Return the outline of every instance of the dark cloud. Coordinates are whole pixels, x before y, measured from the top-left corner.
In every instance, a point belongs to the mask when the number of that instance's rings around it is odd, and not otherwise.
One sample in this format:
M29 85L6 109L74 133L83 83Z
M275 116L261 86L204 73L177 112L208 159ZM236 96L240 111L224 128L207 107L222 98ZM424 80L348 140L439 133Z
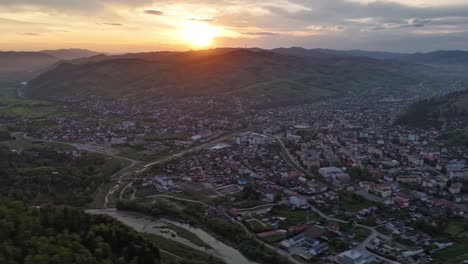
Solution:
M243 32L242 34L246 35L261 36L275 36L280 35L279 33L271 32Z
M153 15L160 16L164 14L164 12L157 10L144 10L144 13L147 14Z

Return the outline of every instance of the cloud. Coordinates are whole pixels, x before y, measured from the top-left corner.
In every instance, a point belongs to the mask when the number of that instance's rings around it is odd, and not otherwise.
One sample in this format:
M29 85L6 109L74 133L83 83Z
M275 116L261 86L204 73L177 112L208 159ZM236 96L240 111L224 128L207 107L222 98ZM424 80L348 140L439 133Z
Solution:
M0 29L8 30L17 37L19 32L55 32L58 26L86 36L95 36L92 32L97 26L85 18L96 17L98 22L115 21L123 23L98 23L102 25L114 26L120 30L128 30L129 38L136 37L132 41L146 41L150 42L150 38L162 38L174 45L179 39L177 29L182 20L207 22L226 31L237 33L221 45L232 45L269 47L284 46L325 47L351 49L356 48L377 50L386 49L397 51L432 48L445 49L452 47L460 49L468 49L468 42L464 44L468 30L468 1L464 0L316 0L160 0L85 0L75 1L53 0L0 0L0 24ZM103 43L111 39L117 43L121 35L109 29L101 38ZM141 17L142 13L147 15L164 16L164 19L149 19ZM259 36L276 36L273 43L269 38ZM69 21L60 21L69 16ZM433 44L427 41L437 39Z
M25 32L27 33L23 33L23 35L28 36L35 36L33 37L37 36L41 36L40 35L39 33L29 32Z
M271 32L243 32L241 33L245 35L260 36L275 36L280 35L279 33Z
M144 10L144 13L147 14L159 16L164 15L164 12L157 10Z
M123 26L123 24L119 23L102 23L103 25L116 26Z
M368 20L368 24L369 24L373 25L371 27L366 30L370 31L389 30L401 29L410 28L419 28L424 27L432 21L428 19L424 19L412 18L405 21L401 21L398 23L387 23L379 24L378 21L374 20Z
M187 19L191 21L206 22L212 22L216 20L214 19L202 19L190 18L192 19Z

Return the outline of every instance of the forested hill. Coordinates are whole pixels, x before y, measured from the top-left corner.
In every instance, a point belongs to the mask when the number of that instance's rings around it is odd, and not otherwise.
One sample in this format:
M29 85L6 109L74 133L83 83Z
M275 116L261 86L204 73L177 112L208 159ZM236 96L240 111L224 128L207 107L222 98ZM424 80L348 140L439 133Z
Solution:
M165 97L212 95L236 96L250 100L272 103L295 103L360 92L382 86L398 88L420 83L419 75L426 71L426 67L404 63L384 61L367 58L331 55L315 51L306 51L303 55L300 51L284 49L275 51L242 49L215 49L215 50L172 53L163 52L144 54L131 54L124 56L100 56L77 63L64 63L30 81L26 89L28 96L44 98L52 96L100 96L117 99L133 99L137 101L154 100Z
M88 215L82 211L66 207L60 208L42 208L38 209L29 207L19 202L12 202L0 201L0 263L5 264L136 264L160 264L159 250L153 243L122 224L108 217L99 215Z
M451 93L444 96L431 98L431 99L424 100L417 102L410 106L406 113L401 116L397 122L399 124L417 127L428 127L441 125L443 120L458 121L468 124L468 90L465 91L460 91Z

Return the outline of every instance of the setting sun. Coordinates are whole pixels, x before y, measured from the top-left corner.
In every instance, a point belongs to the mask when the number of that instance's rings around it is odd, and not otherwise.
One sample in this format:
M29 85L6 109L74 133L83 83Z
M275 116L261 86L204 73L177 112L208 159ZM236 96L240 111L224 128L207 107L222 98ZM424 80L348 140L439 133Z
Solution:
M191 22L184 25L182 29L182 38L189 44L194 47L200 48L209 46L213 43L213 39L218 35L218 30L214 27L204 22Z

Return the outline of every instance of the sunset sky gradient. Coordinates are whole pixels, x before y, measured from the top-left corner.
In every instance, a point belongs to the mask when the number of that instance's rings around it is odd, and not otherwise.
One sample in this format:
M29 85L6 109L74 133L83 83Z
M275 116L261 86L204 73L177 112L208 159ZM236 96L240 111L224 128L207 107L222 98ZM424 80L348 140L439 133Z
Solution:
M254 47L269 48L299 46L308 48L359 49L405 52L429 51L441 49L461 49L468 50L468 0L390 0L386 1L360 0L271 0L267 1L229 0L163 0L159 1L145 0L86 0L74 1L52 0L0 0L0 50L34 50L68 48L83 48L104 52L133 52L163 50L181 50L217 47ZM209 33L214 39L196 39L197 43L190 40L197 37L197 29Z

